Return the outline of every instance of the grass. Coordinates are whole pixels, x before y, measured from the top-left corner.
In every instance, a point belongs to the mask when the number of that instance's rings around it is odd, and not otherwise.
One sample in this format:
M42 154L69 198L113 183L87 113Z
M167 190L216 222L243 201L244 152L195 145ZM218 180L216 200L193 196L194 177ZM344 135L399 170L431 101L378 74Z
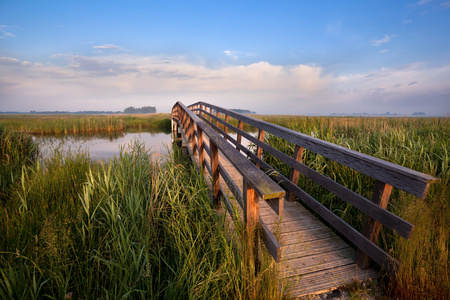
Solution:
M431 185L426 199L422 200L395 189L391 197L388 209L416 226L412 238L406 240L383 227L378 244L386 251L399 260L401 266L396 275L390 278L386 290L391 297L402 299L450 299L449 263L450 223L449 197L450 193L450 160L448 151L450 147L450 127L448 118L359 118L337 117L330 118L316 117L271 116L265 117L260 118L324 140L440 178L442 183ZM370 199L374 182L371 178L309 151L305 151L303 157L304 163L316 170ZM299 186L355 228L361 231L366 217L348 204L306 178L300 177ZM266 135L266 142L288 154L293 155L294 145L274 136ZM264 159L285 175L289 175L290 168L265 152Z
M170 114L164 113L144 115L4 115L0 116L0 123L7 127L11 130L35 134L50 134L87 133L107 131L120 131L128 129L160 128L168 132L171 130L171 125Z
M24 164L9 186L8 198L0 204L0 299L123 299L276 299L281 297L275 272L265 252L260 273L255 274L253 261L246 254L245 243L238 241L245 238L244 230L238 226L238 240L227 240L227 225L224 219L216 215L211 207L206 184L195 172L194 168L180 157L179 150L175 149L163 164L150 159L150 153L138 141L122 149L119 156L107 164L93 162L87 153L75 153L63 154L56 149L54 154L38 163Z

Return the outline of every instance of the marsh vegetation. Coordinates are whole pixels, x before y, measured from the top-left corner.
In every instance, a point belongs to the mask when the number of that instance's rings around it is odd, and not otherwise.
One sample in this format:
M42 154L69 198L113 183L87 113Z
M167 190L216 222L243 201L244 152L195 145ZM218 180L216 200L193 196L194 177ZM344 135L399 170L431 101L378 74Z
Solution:
M63 153L57 149L49 156L39 160L39 148L25 132L64 132L72 127L90 131L94 122L119 125L98 125L97 128L121 128L123 120L102 116L96 121L90 117L47 118L48 123L31 116L2 118L0 130L0 194L0 299L25 299L48 298L59 299L130 298L134 299L197 298L281 298L276 273L269 256L265 257L260 273L255 275L253 262L247 258L245 244L238 241L246 236L239 225L237 238L230 240L225 220L217 216L211 208L206 183L181 156L175 147L162 162L150 159L151 151L137 141L122 149L118 155L106 163L93 161L86 152ZM401 268L395 276L386 278L386 291L392 298L409 299L447 299L450 295L449 269L450 215L450 171L449 167L450 131L449 120L444 118L344 118L257 116L271 122L440 178L442 183L431 185L427 199L419 199L396 190L391 197L388 209L416 226L411 240L405 240L389 230L383 230L379 242L383 248L400 261ZM368 198L373 184L368 177L305 150L303 160L306 164ZM364 217L346 203L301 177L298 185L357 229L362 229ZM265 141L289 154L293 154L294 146L268 134ZM286 175L291 170L265 152L264 159ZM126 124L156 123L133 117Z

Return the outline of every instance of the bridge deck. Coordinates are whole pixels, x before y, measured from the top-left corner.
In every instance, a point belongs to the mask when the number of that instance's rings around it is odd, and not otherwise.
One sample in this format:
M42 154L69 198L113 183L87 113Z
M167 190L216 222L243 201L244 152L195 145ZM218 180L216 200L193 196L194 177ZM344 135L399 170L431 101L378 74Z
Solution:
M293 296L298 297L311 294L316 294L332 290L338 287L356 280L361 281L377 278L379 274L372 269L360 270L355 263L355 251L339 237L333 233L331 229L326 226L298 202L289 202L284 199L284 213L280 223L279 217L264 200L260 200L260 215L263 221L275 235L282 246L282 259L278 266L281 272L281 279L284 285L289 287L289 293ZM242 177L226 159L220 152L220 162L233 179L237 186L242 190ZM231 201L234 198L221 178L221 186L228 195ZM239 210L242 218L242 211L236 201L235 203ZM190 157L198 163L198 157Z

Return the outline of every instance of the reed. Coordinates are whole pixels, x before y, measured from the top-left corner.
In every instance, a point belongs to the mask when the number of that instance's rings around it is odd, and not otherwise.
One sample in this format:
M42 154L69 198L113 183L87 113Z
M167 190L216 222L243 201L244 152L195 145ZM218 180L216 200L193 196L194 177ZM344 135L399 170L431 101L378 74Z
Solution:
M36 134L66 134L87 133L107 131L120 131L130 129L158 128L170 132L171 127L170 114L160 113L159 114L143 115L4 115L0 116L0 123L15 131Z
M24 167L9 199L0 208L0 299L32 299L43 298L66 299L130 298L135 299L185 299L189 298L274 299L281 298L273 268L268 257L262 262L261 271L257 276L254 271L254 263L245 255L246 251L238 240L245 238L242 229L238 231L238 238L230 240L225 219L216 215L210 204L207 186L202 178L197 175L193 167L181 158L180 150L176 149L162 162L152 161L150 152L138 141L121 150L120 155L107 164L92 161L87 153L70 153L64 155L56 150L54 154L40 163Z
M427 197L424 201L394 189L390 199L389 210L416 225L413 237L409 240L405 240L391 231L383 229L379 243L382 248L400 261L401 267L395 276L391 278L387 288L389 294L395 298L408 299L450 299L449 262L448 250L450 239L450 230L448 226L450 219L449 197L450 191L450 161L448 151L450 147L450 127L448 118L388 118L334 117L330 118L318 117L269 116L261 118L312 136L440 178L442 183L431 186ZM303 162L307 165L369 199L373 188L373 180L362 174L309 151L304 151ZM365 220L365 216L347 203L317 185L303 176L299 181L299 186L360 232ZM266 142L286 153L292 155L294 150L294 145L272 135L266 135ZM290 168L269 154L264 152L263 158L284 175L289 175Z

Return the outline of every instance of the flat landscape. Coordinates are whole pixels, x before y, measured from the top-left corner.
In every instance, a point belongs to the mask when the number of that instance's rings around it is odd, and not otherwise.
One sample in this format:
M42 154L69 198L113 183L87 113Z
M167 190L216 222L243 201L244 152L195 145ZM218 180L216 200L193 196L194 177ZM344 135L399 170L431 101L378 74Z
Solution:
M86 153L61 153L56 151L49 157L41 158L29 132L63 133L79 124L91 131L111 130L95 118L88 116L52 117L0 116L1 205L0 216L0 298L5 299L61 298L88 299L109 297L154 298L256 298L283 298L282 292L278 288L277 274L269 257L265 257L261 272L255 275L239 240L227 242L225 221L217 217L210 205L207 186L188 161L181 156L176 147L162 164L149 159L150 153L139 141L132 143L113 159L105 162L91 160ZM395 276L386 275L376 284L383 294L395 298L407 298L411 295L444 299L449 295L448 249L450 238L449 178L450 123L448 118L398 118L267 116L259 115L258 118L376 157L440 178L442 182L431 186L426 199L419 199L397 191L391 196L389 210L415 225L414 234L410 240L405 240L389 230L382 230L379 246L399 260L401 267ZM305 150L303 160L307 165L370 199L371 183L365 176ZM300 179L298 185L355 228L362 229L364 216L337 197L330 195L307 180ZM265 141L286 153L292 154L295 146L268 135ZM263 159L282 173L289 173L288 168L266 153ZM158 116L135 117L143 124L159 123L168 124ZM361 285L346 288L357 294L365 290ZM98 119L114 123L116 117L105 117Z

